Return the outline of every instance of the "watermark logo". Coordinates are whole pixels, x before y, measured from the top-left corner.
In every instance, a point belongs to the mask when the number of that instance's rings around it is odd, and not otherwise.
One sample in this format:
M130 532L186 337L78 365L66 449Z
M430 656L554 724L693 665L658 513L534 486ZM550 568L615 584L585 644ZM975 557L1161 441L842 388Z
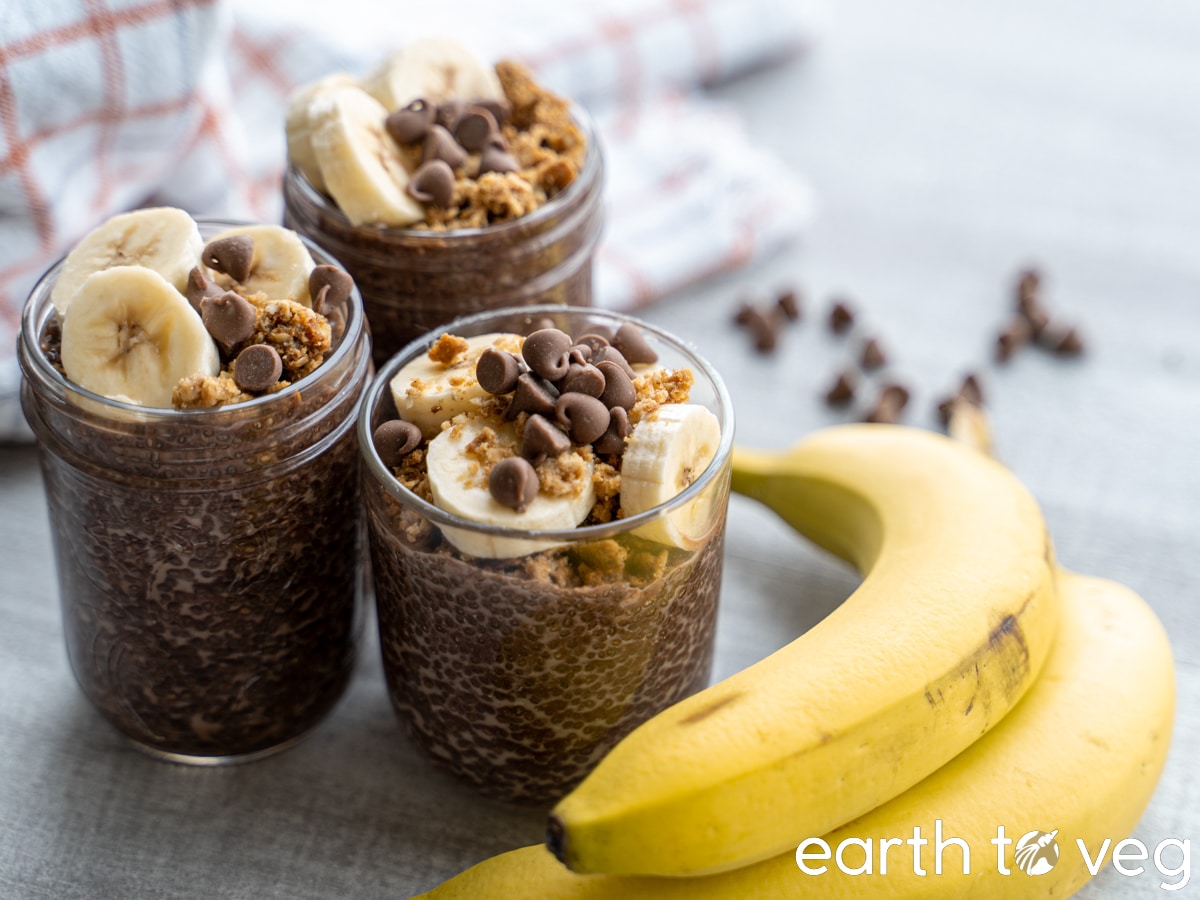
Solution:
M1048 833L1036 830L1030 831L1023 835L1016 843L1014 851L1014 862L1021 871L1030 876L1040 876L1052 871L1059 859L1060 853L1056 838L1058 829Z

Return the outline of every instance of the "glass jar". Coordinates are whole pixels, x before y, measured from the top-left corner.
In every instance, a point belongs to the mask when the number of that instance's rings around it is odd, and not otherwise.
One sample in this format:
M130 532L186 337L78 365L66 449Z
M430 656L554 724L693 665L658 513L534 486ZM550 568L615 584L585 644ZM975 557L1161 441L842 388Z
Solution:
M93 705L139 749L184 764L217 764L252 759L284 748L310 730L331 710L351 677L361 626L361 521L355 417L371 363L358 293L353 291L343 315L334 319L334 344L324 363L309 376L279 391L243 403L208 409L152 409L111 400L73 385L49 359L41 344L54 312L50 297L61 263L43 275L24 308L18 347L24 412L37 437L51 525L68 655L77 681ZM206 239L237 222L200 221ZM306 241L316 263L339 264Z
M584 165L572 183L544 205L522 217L483 228L464 228L443 231L351 224L332 200L314 189L294 167L289 167L284 178L285 224L327 249L347 267L362 293L377 366L413 340L454 318L485 310L553 302L573 306L590 306L592 294L592 260L603 226L604 160L594 128L583 111L573 110L573 117L588 141Z
M705 686L710 676L721 573L733 434L732 405L719 375L687 345L656 328L615 313L548 306L527 310L504 310L461 319L413 343L383 367L364 399L359 425L366 509L384 669L392 703L412 739L435 761L495 798L541 804L558 798L580 780L618 740L650 716ZM378 424L397 415L388 382L400 369L428 350L441 330L464 337L501 331L524 334L546 325L547 316L555 326L575 336L635 321L666 368L690 368L695 378L689 402L702 404L718 417L722 436L711 464L671 501L639 514L569 530L525 532L473 522L445 512L405 488L381 460L371 439ZM479 541L464 541L463 536L490 537L490 546L507 548L505 558L479 558L456 549ZM688 523L685 540L664 541L664 519ZM606 577L590 578L582 567L607 568Z

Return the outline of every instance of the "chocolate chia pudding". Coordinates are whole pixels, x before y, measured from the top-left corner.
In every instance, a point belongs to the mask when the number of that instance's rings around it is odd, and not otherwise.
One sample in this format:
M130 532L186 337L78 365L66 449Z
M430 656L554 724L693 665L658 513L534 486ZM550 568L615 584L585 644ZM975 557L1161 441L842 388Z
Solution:
M54 288L73 277L75 264L71 256L44 275L25 308L19 345L23 409L38 439L52 530L68 655L77 681L100 713L135 744L154 755L182 762L208 764L252 759L286 746L315 726L338 700L352 672L361 625L359 456L353 424L370 365L357 291L327 292L321 277L299 272L295 299L270 298L252 290L255 275L237 279L231 289L250 309L248 322L232 327L225 306L247 313L217 284L229 281L219 269L200 268L219 286L206 292L185 285L178 298L217 345L218 372L200 371L183 378L139 370L116 399L80 385L98 376L92 356L69 344L87 313L83 297L114 267L85 279L64 313ZM130 302L120 341L156 340L152 315L142 307ZM253 266L260 275L276 256L271 235L258 234ZM233 223L200 222L205 239L227 231ZM333 262L311 245L304 245L311 265ZM155 389L172 398L162 405L151 402Z
M577 783L619 739L647 718L706 685L710 674L721 572L733 422L728 397L715 371L677 340L625 317L596 311L537 307L527 313L509 310L459 320L401 352L380 373L365 398L358 431L366 461L364 492L382 651L391 700L409 735L432 759L495 798L528 803L553 802ZM591 361L563 362L555 412L531 412L539 401L526 386L546 376L565 345ZM597 395L614 404L598 424L583 416L589 366L607 376ZM628 379L614 369L632 332ZM634 393L614 402L621 385L633 385ZM506 353L517 367L504 375Z
M450 41L425 41L403 51L360 81L340 72L300 89L292 98L288 120L289 167L284 182L285 222L333 253L353 275L362 293L378 366L413 339L454 318L482 310L553 302L577 307L591 305L591 261L602 229L604 164L596 136L585 113L538 86L523 68L509 61L487 68ZM449 86L427 73L450 71Z

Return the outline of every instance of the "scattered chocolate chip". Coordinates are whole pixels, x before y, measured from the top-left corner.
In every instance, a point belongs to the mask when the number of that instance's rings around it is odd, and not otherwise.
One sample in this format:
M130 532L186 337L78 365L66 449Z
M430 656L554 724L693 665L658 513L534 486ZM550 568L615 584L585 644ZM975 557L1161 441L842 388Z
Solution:
M900 421L901 415L909 399L909 391L901 385L894 383L889 383L883 387L874 407L865 417L865 421L872 423L894 424Z
M468 152L480 152L488 146L489 138L499 130L496 120L490 111L482 106L475 105L467 108L459 115L452 130L454 138Z
M596 453L604 455L616 455L623 452L626 438L631 430L628 415L625 409L619 406L615 406L609 409L610 420L604 434L591 443Z
M533 414L527 418L523 432L522 455L537 465L548 456L554 457L570 449L571 442L567 435L543 414Z
M984 395L979 377L974 373L968 373L963 379L958 392L961 397L977 405L982 405L984 401Z
M319 265L314 267L309 277L309 291L313 301L313 310L324 315L328 309L337 306L342 306L347 302L354 287L354 279L344 270L332 265Z
M835 334L844 334L851 328L855 321L856 316L851 306L845 300L835 300L831 307L828 320L829 329Z
M199 312L201 302L208 297L216 297L221 295L225 292L223 288L208 279L205 274L202 266L196 265L189 272L187 284L185 290L185 295L193 307Z
M435 206L442 208L450 206L454 195L455 177L450 166L444 160L434 159L423 163L412 175L407 186L407 193L420 203L431 203Z
M769 315L756 308L751 313L747 322L747 326L753 338L755 349L760 353L766 354L774 351L777 347L779 334L779 323L773 315Z
M1023 318L1015 318L997 334L995 345L995 358L997 362L1002 363L1008 362L1022 346L1029 342L1031 334L1028 322Z
M604 391L597 397L606 408L621 408L627 411L632 409L637 399L637 393L632 380L621 366L613 360L603 360L596 366L605 380Z
M254 333L257 315L256 308L250 301L233 291L226 291L218 296L201 299L199 310L206 329L224 352L228 355L236 345L250 338Z
M1040 302L1040 295L1042 283L1042 274L1036 267L1030 267L1019 271L1016 288L1016 295L1018 303L1018 309L1029 303L1036 305Z
M234 235L210 241L204 248L202 254L202 261L209 267L227 275L238 283L244 282L249 277L253 261L254 249L254 239L247 235Z
M733 319L734 323L739 326L747 326L755 315L759 314L753 303L749 301L742 301L735 312Z
M856 380L853 374L848 370L839 373L833 384L826 392L824 396L826 404L832 407L840 407L848 405L854 398L856 387Z
M494 119L498 125L504 125L511 115L512 110L510 105L506 99L488 98L481 98L474 101L471 105L481 107L490 112Z
M482 352L477 361L475 374L477 382L487 392L494 395L507 393L515 388L521 372L519 360L511 353L490 347Z
M598 398L602 395L606 387L606 377L599 368L589 363L582 364L572 363L567 372L559 384L560 393L579 393Z
M1072 357L1083 355L1085 348L1081 337L1074 327L1053 325L1047 327L1038 337L1038 344L1060 356Z
M596 398L577 393L564 393L557 400L555 411L557 420L566 427L573 443L582 445L591 443L605 433L610 421L610 413L601 401Z
M877 339L869 338L864 342L860 354L859 362L864 371L873 371L882 367L887 363L887 357Z
M436 117L437 110L421 97L412 101L408 105L389 114L385 121L385 128L394 140L401 145L415 144L425 138Z
M430 127L425 137L422 152L422 161L441 160L453 169L461 167L467 159L467 154L445 127L435 124Z
M641 329L632 323L626 322L618 328L611 343L625 358L631 364L651 364L657 361L658 356L645 337Z
M539 481L536 471L528 460L515 456L502 459L493 466L489 475L488 486L491 495L498 503L522 513L536 497L539 489Z
M571 338L564 332L556 328L542 328L526 337L522 349L522 356L533 372L551 381L556 381L566 375L569 368L569 352L572 345Z
M531 372L525 372L518 377L513 397L505 411L505 418L512 421L520 412L537 413L549 415L555 412L555 404L559 394L553 385Z
M248 392L264 391L277 383L282 373L282 361L277 351L267 344L252 344L241 351L234 361L233 372L234 381L241 390Z
M373 444L383 464L391 469L401 464L405 456L421 445L422 433L415 424L399 419L393 419L381 423L373 432Z
M776 306L783 314L788 321L798 321L801 316L800 298L796 290L791 288L782 290L777 296L776 301Z
M519 171L520 166L516 158L505 149L490 144L482 150L480 155L479 170L480 176L489 172L496 172L501 174Z
M1043 307L1032 301L1027 303L1023 302L1019 310L1019 314L1029 326L1029 330L1034 337L1038 337L1050 322L1050 317Z

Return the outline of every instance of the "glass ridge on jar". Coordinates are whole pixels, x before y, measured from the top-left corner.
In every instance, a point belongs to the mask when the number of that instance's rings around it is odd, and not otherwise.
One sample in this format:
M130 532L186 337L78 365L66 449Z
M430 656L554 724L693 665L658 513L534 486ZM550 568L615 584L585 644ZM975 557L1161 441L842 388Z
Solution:
M707 685L711 672L729 490L733 421L732 404L718 374L686 345L652 326L616 313L544 306L525 310L504 310L461 319L409 345L380 370L363 401L358 432L364 458L363 483L384 670L392 703L412 740L432 759L489 796L508 801L542 803L555 800L577 783L619 739L652 715ZM719 417L722 438L713 461L699 477L668 503L626 519L560 531L520 531L466 520L440 509L403 487L381 460L371 438L378 424L396 415L388 383L405 364L428 350L442 330L464 337L498 331L526 333L549 320L575 337L599 325L638 324L667 368L691 367L695 377L690 402L703 404ZM546 560L567 558L584 545L611 539L634 552L665 555L660 572L646 578L627 573L608 583L563 585L545 577L523 557L510 560L475 558L459 552L444 535L454 529L544 545ZM690 504L702 504L694 539L686 549L643 538L643 527Z
M277 392L213 409L155 409L114 401L73 385L47 358L40 343L54 310L49 298L61 263L44 274L25 306L19 340L23 411L37 438L51 525L67 650L75 677L91 703L137 747L162 758L196 765L251 760L289 746L321 721L342 694L353 669L361 628L361 524L357 443L353 426L371 362L358 292L353 290L327 359L311 375ZM205 239L237 222L198 221ZM306 240L316 264L339 264Z
M575 106L571 115L588 143L582 168L572 183L542 206L521 217L484 227L441 230L351 224L334 202L315 188L291 165L284 176L285 224L323 247L340 260L354 278L362 294L378 366L411 341L453 319L488 309L550 303L573 306L592 305L592 260L604 225L604 160L595 129L586 114Z

